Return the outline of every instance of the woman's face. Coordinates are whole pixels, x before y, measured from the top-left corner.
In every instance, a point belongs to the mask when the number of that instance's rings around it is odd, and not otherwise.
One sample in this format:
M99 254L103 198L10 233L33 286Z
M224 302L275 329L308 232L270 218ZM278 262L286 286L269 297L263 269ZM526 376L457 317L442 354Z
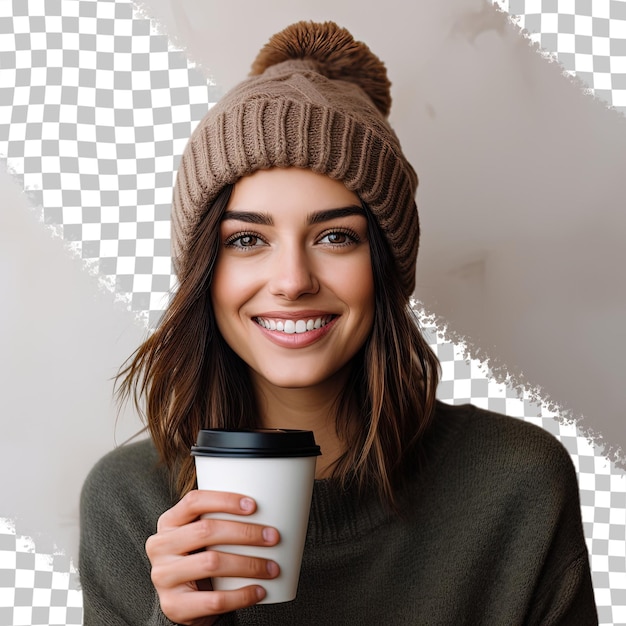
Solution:
M372 327L374 312L374 289L367 232L367 221L358 197L339 182L306 169L274 169L258 171L236 183L220 227L220 247L211 288L211 297L219 330L228 344L249 367L254 383L282 388L307 388L326 383L346 366L364 343Z

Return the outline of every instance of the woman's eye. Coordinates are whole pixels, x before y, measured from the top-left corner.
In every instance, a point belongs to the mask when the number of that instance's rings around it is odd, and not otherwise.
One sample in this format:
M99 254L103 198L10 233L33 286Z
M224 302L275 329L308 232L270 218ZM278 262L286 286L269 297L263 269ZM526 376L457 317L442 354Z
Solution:
M320 239L320 243L335 245L345 245L356 242L359 239L355 236L346 232L338 231L334 231L326 234Z
M231 247L238 248L253 248L258 246L263 245L263 241L257 235L251 234L244 234L232 237L231 237L226 241L226 245Z

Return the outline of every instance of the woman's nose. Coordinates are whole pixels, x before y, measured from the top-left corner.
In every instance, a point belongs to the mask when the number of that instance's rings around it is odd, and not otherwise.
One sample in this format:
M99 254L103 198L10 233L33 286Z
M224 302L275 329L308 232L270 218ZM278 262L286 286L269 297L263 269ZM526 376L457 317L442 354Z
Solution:
M312 262L304 249L298 245L290 245L284 247L274 255L269 280L269 286L271 294L290 300L294 300L306 294L315 294L319 289L319 283L315 275Z

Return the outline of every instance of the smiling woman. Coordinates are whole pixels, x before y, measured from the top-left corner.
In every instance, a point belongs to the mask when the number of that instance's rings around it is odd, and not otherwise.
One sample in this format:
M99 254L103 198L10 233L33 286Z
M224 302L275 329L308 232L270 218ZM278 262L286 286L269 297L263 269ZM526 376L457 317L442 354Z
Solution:
M325 390L330 384L335 391L345 385L349 363L364 343L371 330L374 306L374 290L367 233L367 221L356 195L339 182L306 169L265 169L242 179L236 184L221 225L223 247L219 254L211 289L213 306L219 331L232 349L249 366L256 390L268 385L283 388L307 388L310 396L325 397L327 401L336 395ZM301 420L298 410L295 415L286 414L286 406L265 406L261 419L266 425L278 427L276 416L296 427ZM249 231L250 223L238 208L243 206L255 216L265 216L264 221L254 220L256 231ZM332 414L331 406L324 406L323 415ZM340 209L345 205L358 206L356 210Z
M419 230L415 195L418 180L386 118L390 108L389 83L381 61L337 25L302 22L273 37L253 65L253 74L213 107L190 138L177 176L172 213L173 254L180 284L160 324L119 373L120 394L144 405L150 440L118 448L95 466L82 491L80 568L86 625L333 624L597 624L574 470L567 452L553 437L533 426L468 406L449 407L435 401L439 363L422 336L408 301L414 289ZM280 562L221 550L219 545L272 547L281 541L281 529L247 522L258 504L245 495L198 490L191 450L200 429L311 429L321 447L298 594L293 602L257 605L267 595L262 581L281 577ZM226 591L212 589L211 578L257 578L258 583Z

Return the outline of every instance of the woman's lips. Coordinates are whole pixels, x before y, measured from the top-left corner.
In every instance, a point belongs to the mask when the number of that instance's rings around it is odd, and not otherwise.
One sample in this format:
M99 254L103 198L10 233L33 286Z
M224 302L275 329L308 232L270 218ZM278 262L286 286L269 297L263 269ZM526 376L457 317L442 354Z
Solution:
M331 314L311 316L306 315L296 318L287 318L275 316L256 316L253 320L261 332L274 343L283 347L299 348L310 345L325 336L334 325L339 316Z

